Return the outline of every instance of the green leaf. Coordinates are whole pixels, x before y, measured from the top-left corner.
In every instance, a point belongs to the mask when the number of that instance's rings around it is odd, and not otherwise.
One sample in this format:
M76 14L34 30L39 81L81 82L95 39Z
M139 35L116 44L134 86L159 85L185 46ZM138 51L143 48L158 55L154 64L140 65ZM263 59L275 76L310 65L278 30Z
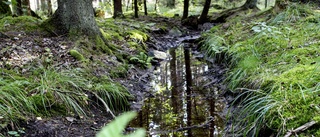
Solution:
M95 136L98 137L144 137L145 135L145 130L143 129L139 129L135 132L131 134L125 136L121 133L129 122L130 121L138 114L134 112L127 112L119 116L113 121L107 125L108 126L102 128L102 130Z

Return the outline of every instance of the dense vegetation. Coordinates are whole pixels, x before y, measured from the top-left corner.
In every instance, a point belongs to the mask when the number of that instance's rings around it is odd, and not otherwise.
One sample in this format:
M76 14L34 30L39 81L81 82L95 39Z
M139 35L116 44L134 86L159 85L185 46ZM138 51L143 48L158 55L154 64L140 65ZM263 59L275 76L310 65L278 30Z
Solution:
M208 56L216 58L217 60L228 64L231 69L227 75L226 83L231 90L239 95L236 101L240 101L241 106L238 110L239 112L238 117L234 120L235 128L246 127L236 132L249 135L252 134L258 134L261 130L265 131L259 135L266 134L267 128L281 137L293 130L311 121L319 122L319 116L320 112L319 105L320 101L319 96L319 82L320 78L319 63L319 19L320 13L311 6L290 3L284 10L271 12L267 11L259 13L249 14L241 13L240 17L234 18L227 23L215 26L208 33L204 34L205 39L203 49ZM320 136L319 124L307 130L303 135L307 136L311 135Z

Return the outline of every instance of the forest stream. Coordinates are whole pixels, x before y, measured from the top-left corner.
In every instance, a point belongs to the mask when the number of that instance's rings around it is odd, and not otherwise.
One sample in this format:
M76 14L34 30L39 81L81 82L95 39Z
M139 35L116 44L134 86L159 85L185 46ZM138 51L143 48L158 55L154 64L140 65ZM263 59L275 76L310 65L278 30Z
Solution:
M134 127L142 127L148 130L148 136L154 137L158 137L199 136L222 136L222 131L224 128L224 123L226 112L227 102L224 97L220 96L222 92L221 87L222 76L225 71L222 67L209 61L204 59L203 55L195 49L195 43L189 43L193 38L197 38L200 36L185 36L172 43L172 47L166 51L166 58L155 68L150 83L151 87L151 95L146 99L143 107L138 116L131 124L129 130L135 129Z

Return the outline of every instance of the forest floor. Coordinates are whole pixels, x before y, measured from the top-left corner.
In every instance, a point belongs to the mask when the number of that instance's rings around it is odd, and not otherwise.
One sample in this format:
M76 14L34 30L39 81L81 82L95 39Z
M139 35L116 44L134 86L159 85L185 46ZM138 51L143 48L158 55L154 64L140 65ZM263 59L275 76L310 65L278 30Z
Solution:
M129 90L129 93L134 96L134 99L129 100L131 105L130 110L139 110L142 106L144 98L149 95L150 87L148 82L154 68L154 66L144 68L139 64L134 63L130 65L129 58L122 59L118 56L105 56L98 53L89 53L84 56L90 56L90 60L99 60L105 64L101 66L85 65L75 57L70 55L69 51L79 46L79 43L84 43L87 41L73 41L64 36L50 37L36 29L39 21L28 17L10 18L6 21L1 20L2 25L11 29L3 29L0 40L1 71L3 76L10 70L10 74L15 73L20 76L27 77L33 74L34 68L41 66L46 68L50 67L59 71L64 69L89 67L95 71L90 72L99 75L112 75L112 82L119 83ZM116 20L112 19L108 21L102 19L98 19L99 24L108 40L112 46L119 46L120 53L124 53L128 56L136 56L141 52L149 53L154 50L161 51L165 51L172 46L170 43L181 41L180 37L196 35L200 34L201 30L191 30L180 25L180 19L160 17L140 17L139 19ZM25 116L21 122L6 122L2 125L3 129L0 135L8 136L45 137L60 137L70 136L68 137L94 136L98 130L113 119L111 115L106 112L104 106L98 101L93 101L88 103L90 110L87 117L71 114L56 115L48 116ZM128 66L122 77L122 72L111 73L112 69L116 69L120 66ZM161 59L152 62L156 65ZM210 29L211 26L209 26L201 29ZM141 26L144 24L149 24L149 26ZM115 26L121 26L118 28L111 28ZM137 34L134 30L138 30Z

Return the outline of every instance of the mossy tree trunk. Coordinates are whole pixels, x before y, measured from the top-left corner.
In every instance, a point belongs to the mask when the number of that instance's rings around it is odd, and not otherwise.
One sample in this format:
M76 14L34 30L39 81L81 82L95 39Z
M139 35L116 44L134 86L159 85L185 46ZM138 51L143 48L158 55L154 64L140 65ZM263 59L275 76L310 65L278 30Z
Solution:
M209 10L211 2L211 0L206 0L204 6L203 11L202 12L198 23L202 24L203 23L207 21L207 17Z
M123 17L122 4L122 0L113 0L114 4L114 13L113 18L122 17Z
M0 14L11 14L11 10L8 4L4 3L8 1L6 0L0 0Z
M58 0L58 8L51 18L47 20L47 21L43 24L50 29L50 31L57 35L63 35L67 34L76 36L81 35L85 35L93 37L100 35L101 37L101 33L98 27L94 17L93 9L92 0Z

